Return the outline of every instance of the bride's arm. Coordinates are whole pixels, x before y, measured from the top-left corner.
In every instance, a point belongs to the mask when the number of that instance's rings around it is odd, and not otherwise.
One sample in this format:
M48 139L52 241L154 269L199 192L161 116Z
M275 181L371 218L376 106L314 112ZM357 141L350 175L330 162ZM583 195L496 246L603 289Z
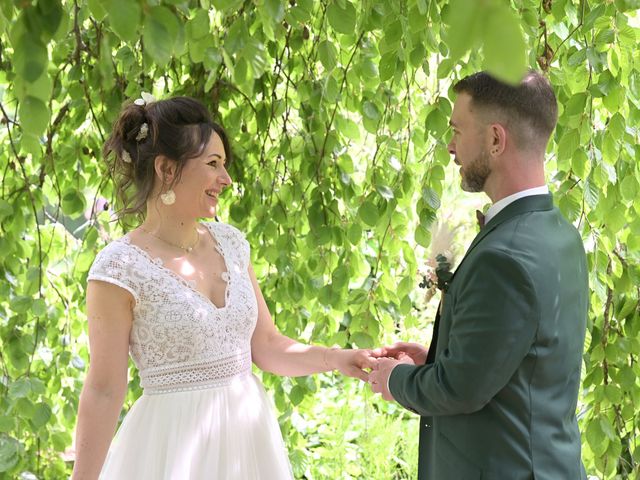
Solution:
M127 388L128 349L132 318L133 295L118 286L100 281L89 281L87 289L87 310L89 334L90 358L89 368L80 397L75 446L77 455L71 480L97 479L103 464L114 433Z
M258 318L256 328L252 337L251 345L253 362L262 370L285 376L302 376L314 373L337 370L346 375L367 381L368 375L363 369L373 367L376 362L367 350L330 349L325 347L302 344L282 334L276 329L256 278L253 268L249 265L249 273L256 296L258 307Z

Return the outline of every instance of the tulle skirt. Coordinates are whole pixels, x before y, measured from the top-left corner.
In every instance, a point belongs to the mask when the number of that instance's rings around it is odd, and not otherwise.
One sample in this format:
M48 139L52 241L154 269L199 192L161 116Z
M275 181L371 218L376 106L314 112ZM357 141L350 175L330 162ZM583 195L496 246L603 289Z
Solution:
M194 480L209 479L232 480L289 480L293 477L279 426L263 387L255 376L249 375L237 379L230 385L190 391L141 396L128 413L115 437L100 476L100 480Z

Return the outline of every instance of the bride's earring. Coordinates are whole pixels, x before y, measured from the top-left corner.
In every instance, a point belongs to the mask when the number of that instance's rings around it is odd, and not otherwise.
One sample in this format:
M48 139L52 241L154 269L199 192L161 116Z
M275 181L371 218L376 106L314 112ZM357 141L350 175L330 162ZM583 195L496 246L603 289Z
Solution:
M175 192L171 189L168 190L168 191L160 195L160 198L163 204L167 205L171 205L175 203L176 197Z

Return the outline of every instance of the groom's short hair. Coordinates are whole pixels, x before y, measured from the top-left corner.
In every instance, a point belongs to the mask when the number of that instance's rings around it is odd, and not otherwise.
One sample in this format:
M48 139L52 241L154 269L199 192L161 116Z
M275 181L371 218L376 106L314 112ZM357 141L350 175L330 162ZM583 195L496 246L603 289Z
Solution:
M518 85L511 85L503 83L484 71L473 74L464 78L455 84L453 88L454 92L468 94L471 98L471 104L478 112L482 121L500 123L514 135L515 143L520 150L540 149L544 150L557 121L558 109L556 98L549 81L542 75L534 70L529 70Z

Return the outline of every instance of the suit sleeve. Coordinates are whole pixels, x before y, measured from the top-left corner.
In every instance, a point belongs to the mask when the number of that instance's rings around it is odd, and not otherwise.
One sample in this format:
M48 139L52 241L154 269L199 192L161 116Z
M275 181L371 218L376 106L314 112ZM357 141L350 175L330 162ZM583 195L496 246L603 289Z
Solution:
M458 289L456 303L449 314L451 324L447 348L441 352L434 363L422 366L400 365L393 369L389 382L390 392L399 403L410 410L425 416L450 415L470 413L480 410L507 384L532 346L539 323L539 310L535 288L531 278L521 264L506 252L497 250L485 250L477 254L468 269L469 273L457 279L465 281Z

